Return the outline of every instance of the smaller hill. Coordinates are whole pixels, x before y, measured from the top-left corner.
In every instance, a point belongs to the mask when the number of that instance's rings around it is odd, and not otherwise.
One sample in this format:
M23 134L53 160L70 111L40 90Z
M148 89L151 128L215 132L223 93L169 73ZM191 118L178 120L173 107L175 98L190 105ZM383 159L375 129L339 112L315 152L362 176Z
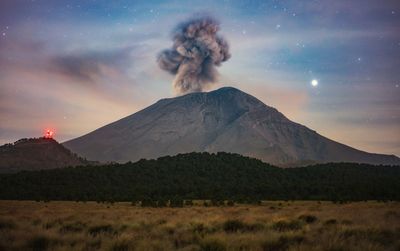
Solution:
M7 144L0 146L0 173L16 172L22 170L32 170L51 169L72 166L86 165L90 163L84 159L79 157L53 139L51 138L32 138L26 139L21 139L12 144Z

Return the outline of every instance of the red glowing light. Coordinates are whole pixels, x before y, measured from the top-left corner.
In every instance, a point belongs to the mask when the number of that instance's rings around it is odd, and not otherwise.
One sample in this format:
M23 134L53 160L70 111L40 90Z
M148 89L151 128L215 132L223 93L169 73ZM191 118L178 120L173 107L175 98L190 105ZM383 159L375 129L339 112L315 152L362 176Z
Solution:
M47 129L45 133L44 138L48 139L52 139L54 134L54 131Z

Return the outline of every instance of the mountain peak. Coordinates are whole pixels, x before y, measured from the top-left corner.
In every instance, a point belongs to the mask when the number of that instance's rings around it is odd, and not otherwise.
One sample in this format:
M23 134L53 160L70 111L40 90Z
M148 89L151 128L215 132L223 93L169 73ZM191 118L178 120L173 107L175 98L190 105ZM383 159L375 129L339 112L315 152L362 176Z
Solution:
M214 96L224 98L246 98L250 100L256 101L262 103L254 97L236 88L232 87L224 87L208 92L207 93L208 96Z
M222 87L218 89L206 92L197 92L186 94L183 96L198 95L202 95L217 96L238 95L245 96L249 96L253 98L255 98L254 97L234 87L226 86L227 87Z
M221 88L214 90L206 92L197 92L187 93L180 96L169 98L164 98L159 100L158 102L160 102L170 100L185 99L189 99L204 96L222 96L233 95L237 95L237 94L250 96L249 94L245 93L238 89L233 87L221 87Z
M234 87L226 86L227 87L222 87L218 89L211 91L209 92L221 93L232 92L245 93L240 90Z

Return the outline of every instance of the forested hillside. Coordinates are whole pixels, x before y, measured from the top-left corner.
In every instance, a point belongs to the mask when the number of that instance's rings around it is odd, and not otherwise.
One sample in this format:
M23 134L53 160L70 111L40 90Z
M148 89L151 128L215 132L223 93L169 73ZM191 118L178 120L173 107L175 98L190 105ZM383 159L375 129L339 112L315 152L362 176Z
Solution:
M13 174L0 174L0 199L47 200L85 200L108 201L141 201L145 200L202 199L245 201L266 200L330 200L338 201L355 200L400 200L400 166L375 166L363 164L346 163L324 164L299 168L287 169L278 168L254 159L235 154L221 153L216 154L202 153L191 153L168 157L163 157L156 160L141 160L135 163L116 164L35 171L25 171Z

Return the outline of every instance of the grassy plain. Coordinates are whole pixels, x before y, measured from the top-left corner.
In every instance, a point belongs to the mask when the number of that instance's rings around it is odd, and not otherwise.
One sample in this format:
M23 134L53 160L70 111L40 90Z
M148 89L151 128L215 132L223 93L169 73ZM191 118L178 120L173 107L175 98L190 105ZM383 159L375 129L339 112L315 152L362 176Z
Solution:
M195 206L180 208L144 208L125 203L101 204L94 202L51 202L15 201L0 201L0 250L112 250L116 251L133 250L208 250L212 251L227 250L259 250L263 251L276 250L400 250L400 202L358 202L343 204L334 204L330 202L303 201L287 202L264 202L260 205L236 205L232 207L213 207Z

